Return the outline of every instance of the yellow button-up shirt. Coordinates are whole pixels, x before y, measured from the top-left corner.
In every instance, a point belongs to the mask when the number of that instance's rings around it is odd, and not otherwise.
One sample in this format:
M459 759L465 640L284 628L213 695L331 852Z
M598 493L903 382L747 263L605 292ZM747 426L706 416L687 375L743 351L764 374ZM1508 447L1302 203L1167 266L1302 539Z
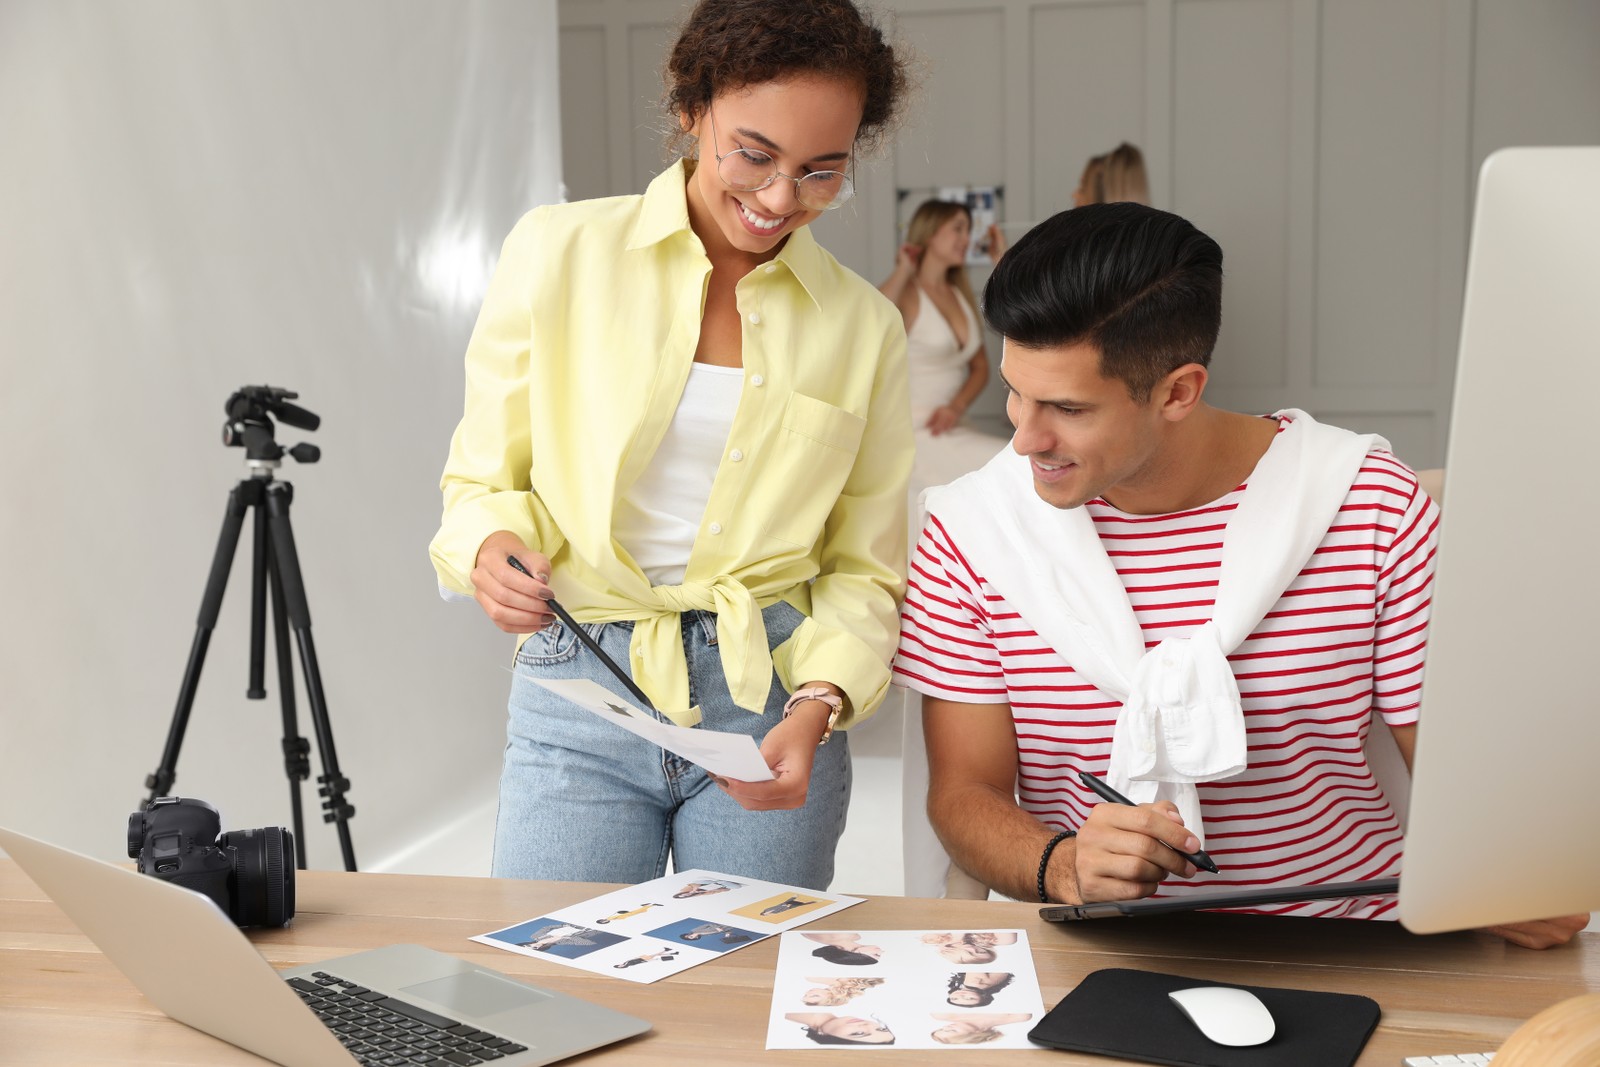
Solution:
M580 622L636 620L630 655L634 678L659 709L683 725L694 723L678 614L691 608L716 612L719 649L734 703L758 714L765 708L774 666L786 690L813 679L833 682L850 698L846 726L873 711L887 692L905 573L907 485L913 452L902 319L893 304L821 248L806 227L789 235L777 257L738 280L735 297L742 325L744 387L681 585L653 586L612 535L612 513L621 494L645 471L675 414L697 346L711 264L689 223L685 185L692 163L680 162L653 180L645 194L536 208L519 222L506 241L467 350L465 407L442 479L444 518L429 550L443 586L467 594L478 548L489 533L507 529L550 558L556 599ZM760 609L783 598L809 618L769 655Z

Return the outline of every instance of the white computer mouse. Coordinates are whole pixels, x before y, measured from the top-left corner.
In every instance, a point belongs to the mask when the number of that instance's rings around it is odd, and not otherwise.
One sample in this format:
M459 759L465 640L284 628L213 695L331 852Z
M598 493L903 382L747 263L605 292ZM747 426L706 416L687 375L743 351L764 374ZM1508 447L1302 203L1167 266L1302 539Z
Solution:
M1275 1035L1275 1023L1267 1007L1253 994L1243 989L1219 986L1199 986L1169 992L1168 996L1209 1040L1219 1044L1231 1046L1254 1046L1270 1040Z

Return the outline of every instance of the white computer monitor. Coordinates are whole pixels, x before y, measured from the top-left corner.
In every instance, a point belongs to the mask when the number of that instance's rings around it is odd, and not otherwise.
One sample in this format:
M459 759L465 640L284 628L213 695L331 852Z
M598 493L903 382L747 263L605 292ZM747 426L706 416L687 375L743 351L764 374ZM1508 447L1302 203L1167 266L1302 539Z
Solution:
M1600 910L1600 606L1600 474L1596 471L1600 402L1600 147L1511 148L1491 155L1481 170L1471 239L1453 411L1446 458L1445 499L1398 911L1402 924L1419 934Z

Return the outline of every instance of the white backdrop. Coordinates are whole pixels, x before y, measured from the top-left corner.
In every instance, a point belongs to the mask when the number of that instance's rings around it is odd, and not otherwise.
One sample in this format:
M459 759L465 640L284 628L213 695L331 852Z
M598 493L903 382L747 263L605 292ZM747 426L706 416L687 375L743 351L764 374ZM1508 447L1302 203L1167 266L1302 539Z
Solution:
M511 644L472 607L441 602L425 549L439 516L437 481L462 398L461 356L498 243L523 210L560 197L555 0L320 0L315 4L2 0L0 25L0 556L7 569L0 604L0 822L106 858L123 856L126 823L161 755L229 491L246 474L243 451L220 444L224 400L243 383L290 386L324 422L315 434L279 425L280 444L309 440L324 448L323 462L279 471L296 489L293 518L339 761L352 783L352 839L362 868L413 866L417 846L492 802L501 749ZM176 792L217 803L226 829L290 824L275 676L268 658L268 701L246 701L249 529L245 530L177 769ZM314 778L305 788L311 866L340 866L334 828L321 823ZM301 735L314 737L302 691Z

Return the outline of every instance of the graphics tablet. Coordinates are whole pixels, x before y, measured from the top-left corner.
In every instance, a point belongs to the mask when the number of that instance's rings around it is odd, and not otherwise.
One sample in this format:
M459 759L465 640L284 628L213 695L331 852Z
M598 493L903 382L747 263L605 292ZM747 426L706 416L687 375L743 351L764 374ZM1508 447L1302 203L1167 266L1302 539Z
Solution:
M1128 917L1182 912L1207 909L1232 908L1336 898L1391 895L1399 891L1399 878L1385 878L1255 890L1240 890L1170 897L1101 902L1079 905L1052 905L1041 908L1040 914L1046 921L1061 922L1110 917Z

